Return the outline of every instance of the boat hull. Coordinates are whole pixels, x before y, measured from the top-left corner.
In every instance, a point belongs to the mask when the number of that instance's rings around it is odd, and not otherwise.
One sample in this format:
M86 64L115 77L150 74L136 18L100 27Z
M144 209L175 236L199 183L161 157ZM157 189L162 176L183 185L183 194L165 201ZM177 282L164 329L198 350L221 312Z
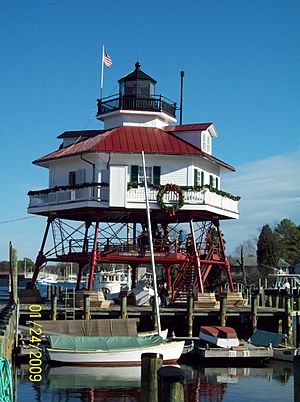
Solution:
M105 366L109 367L118 366L137 366L141 365L141 355L144 353L159 353L163 355L164 363L171 364L176 362L180 357L182 353L184 345L184 342L169 342L159 345L151 347L135 349L108 351L101 350L81 351L76 351L47 348L50 362L53 362L61 364L75 365L96 366Z

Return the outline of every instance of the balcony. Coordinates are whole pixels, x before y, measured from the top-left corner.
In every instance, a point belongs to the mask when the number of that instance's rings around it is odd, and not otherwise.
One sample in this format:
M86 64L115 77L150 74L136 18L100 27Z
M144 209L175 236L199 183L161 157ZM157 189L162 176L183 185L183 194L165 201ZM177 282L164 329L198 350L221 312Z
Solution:
M67 210L87 207L98 208L104 208L117 207L114 203L115 199L120 199L120 189L113 186L86 183L77 188L67 186L63 186L51 189L29 192L30 201L28 208L28 212L37 214L59 210ZM205 188L199 190L195 190L191 189L183 191L184 197L184 204L180 211L205 211L231 218L238 218L238 201L229 197L224 196ZM124 200L118 207L134 210L142 210L146 208L144 187L131 188L126 191ZM148 188L148 194L151 210L160 209L157 203L157 195L159 190L154 188ZM173 191L164 194L164 203L174 205L178 203L178 194Z
M60 205L77 202L88 201L96 201L98 202L103 201L108 202L109 196L109 188L100 186L101 185L95 186L93 185L80 188L52 189L36 191L30 192L28 193L30 200L28 208L46 207L51 206ZM69 186L63 186L66 187L71 187Z
M153 95L149 97L141 97L117 94L98 100L98 116L113 112L119 110L129 110L142 111L159 112L163 112L175 118L176 116L176 101L175 103L161 95Z

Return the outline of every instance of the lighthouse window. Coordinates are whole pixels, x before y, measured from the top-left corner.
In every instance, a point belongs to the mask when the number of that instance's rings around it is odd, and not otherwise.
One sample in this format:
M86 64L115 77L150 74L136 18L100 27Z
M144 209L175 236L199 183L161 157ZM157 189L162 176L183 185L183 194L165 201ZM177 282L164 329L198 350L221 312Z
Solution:
M219 188L219 178L215 176L211 175L210 176L210 186L211 186L217 189Z
M159 166L148 166L147 168L146 166L146 171L147 183L150 184L155 184L160 185L161 167ZM134 183L143 183L144 181L144 175L143 166L132 165L131 168L130 181Z
M201 186L199 185L203 186L204 184L204 172L202 170L195 168L194 171L194 185L197 186Z
M146 167L146 176L147 182L148 184L152 184L152 167ZM139 166L139 173L138 182L140 183L144 182L144 171L142 166Z
M85 182L85 169L80 169L76 171L73 171L69 172L69 185L73 185L83 183Z
M210 154L211 152L211 138L210 134L206 133L202 133L202 150Z

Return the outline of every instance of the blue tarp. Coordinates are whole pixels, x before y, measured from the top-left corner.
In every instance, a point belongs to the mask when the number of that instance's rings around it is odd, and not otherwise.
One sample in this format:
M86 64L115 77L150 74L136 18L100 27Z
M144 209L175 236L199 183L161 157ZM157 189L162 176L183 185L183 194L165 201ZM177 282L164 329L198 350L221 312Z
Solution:
M275 333L261 330L256 330L250 339L251 344L255 345L256 346L263 346L268 347L271 343L272 347L277 347L284 337L284 335L279 333Z

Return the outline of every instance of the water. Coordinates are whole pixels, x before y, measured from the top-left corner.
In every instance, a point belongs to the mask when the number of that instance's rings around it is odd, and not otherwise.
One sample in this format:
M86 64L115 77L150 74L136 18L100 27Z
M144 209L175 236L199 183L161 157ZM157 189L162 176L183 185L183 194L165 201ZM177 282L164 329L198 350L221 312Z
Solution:
M41 383L31 383L28 378L29 365L23 365L18 368L17 395L19 401L26 402L36 401L43 402L126 402L136 402L141 400L140 379L140 367L118 368L86 367L74 367L68 366L56 367L44 366L43 379ZM261 368L212 368L196 367L181 365L186 374L185 385L185 402L272 402L288 402L293 401L294 388L293 373L293 364L274 362L269 367Z
M141 400L140 377L140 368L135 367L123 368L77 367L68 366L57 367L43 366L43 380L39 383L29 382L29 365L20 365L17 370L17 400L23 402L104 402L137 402ZM294 375L293 364L289 363L272 362L269 367L261 368L219 368L192 366L180 366L185 372L185 402L289 402L294 400ZM5 300L8 296L7 287L0 287L0 299ZM46 296L47 288L41 284L40 290L41 296ZM59 283L65 287L74 287L74 284L67 284ZM300 376L300 366L298 370Z

